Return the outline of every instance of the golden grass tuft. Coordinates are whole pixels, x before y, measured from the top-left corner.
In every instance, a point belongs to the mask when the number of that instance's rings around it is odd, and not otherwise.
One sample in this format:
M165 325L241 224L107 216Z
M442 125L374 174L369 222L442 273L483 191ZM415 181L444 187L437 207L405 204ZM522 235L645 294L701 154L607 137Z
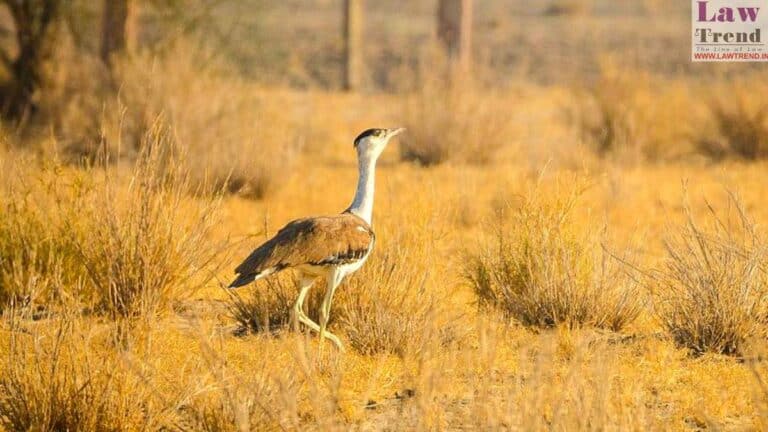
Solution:
M100 313L116 317L152 315L165 310L181 297L188 296L213 276L212 264L221 247L214 244L202 248L216 221L219 199L215 196L192 200L187 197L188 184L181 164L175 163L169 140L159 127L146 137L145 145L129 177L123 178L120 167L105 165L103 169L70 170L55 162L19 161L29 172L20 174L23 181L8 181L0 207L0 280L0 308L12 302L49 304L54 300L66 300Z
M469 254L464 272L482 306L495 307L525 326L543 327L588 325L618 331L636 319L643 307L635 281L627 274L622 264L611 256L601 245L600 228L591 224L585 228L578 227L574 208L584 188L575 187L567 192L543 192L535 188L522 198L520 204L502 206L496 219L489 227L491 240L481 245L482 250Z
M501 104L499 96L490 91L484 90L470 78L446 80L433 77L424 79L423 85L405 98L402 121L408 132L400 137L402 160L414 161L426 166L439 164L452 161L486 164L492 161L500 150L514 139L510 134L508 105Z
M21 200L12 199L3 203L3 207L0 211L0 311L13 304L22 305L36 305L48 303L56 297L67 276L64 270L64 261L71 257L61 253L67 248L66 242L58 241L58 237L48 228L38 212L32 209L29 203Z
M445 311L445 304L441 305L440 298L428 288L429 271L416 263L427 261L420 248L407 249L393 245L378 249L359 273L351 277L337 306L339 326L352 348L363 354L393 353L402 356L419 351L434 338L438 344L447 342L454 338L456 330L450 321L437 323L441 311Z
M163 130L158 128L146 135L143 147L125 189L121 190L110 176L115 174L108 169L104 183L81 193L74 202L60 204L66 206L58 209L68 217L64 227L76 249L78 262L86 270L88 294L94 299L96 310L114 317L130 317L138 314L153 315L166 310L177 300L191 295L213 277L212 265L220 249L215 246L202 247L216 222L219 201L216 196L190 202L185 200L188 187L185 171L173 160L171 143Z
M713 353L742 356L745 344L756 338L763 339L768 335L768 280L766 274L768 247L736 196L731 194L726 212L718 212L708 203L707 225L700 225L694 218L689 206L685 206L686 222L668 235L665 243L667 255L664 265L656 274L652 281L657 315L664 326L678 344L691 350L693 354Z
M170 54L162 57L139 56L122 64L120 70L121 88L119 100L125 114L122 118L111 120L114 126L109 140L133 141L136 149L142 136L150 129L159 115L166 119L177 146L182 149L186 157L184 162L189 170L190 185L197 191L226 191L258 199L273 191L288 178L304 143L313 133L306 125L303 110L291 108L295 102L277 92L267 94L258 86L248 83L210 50L190 43L179 43ZM173 70L174 74L158 73L158 70Z
M50 210L54 205L54 196L60 185L57 177L57 164L42 165L39 175L32 171L38 167L38 160L25 156L14 157L5 169L7 174L0 188L0 291L0 312L8 306L45 308L62 300L74 298L83 272L77 263L75 246L60 231L60 217Z
M570 113L582 141L599 155L630 162L638 162L674 159L689 155L692 151L691 136L698 127L697 119L691 114L696 111L695 103L686 84L659 78L646 72L631 71L606 61L602 66L599 81L585 90L577 91Z
M28 122L18 126L12 143L32 148L70 163L132 161L139 155L146 134L151 133L157 118L162 117L172 133L169 137L186 156L184 162L189 172L189 186L195 192L227 192L259 199L272 192L287 179L305 143L314 134L307 122L306 102L301 104L279 91L270 91L241 77L235 68L198 40L177 40L161 52L148 50L115 59L109 72L97 56L80 51L67 38L59 45L50 79L40 97L40 109Z
M716 159L723 159L728 157L749 160L763 159L768 157L768 105L761 96L768 88L759 76L748 81L717 86L715 95L709 99L707 106L709 110L709 122L706 127L702 128L696 140L700 151L706 155Z
M285 392L298 390L284 380L287 371L280 373L264 365L249 373L246 377L234 381L229 375L231 371L225 359L216 350L208 338L198 335L200 355L204 361L205 381L197 384L201 389L188 396L179 407L176 425L179 430L188 430L212 432L237 432L254 430L277 429L283 428L281 422L290 410L290 399L286 400Z
M10 332L10 344L3 360L0 378L0 427L9 431L89 430L94 431L119 430L155 430L161 427L171 407L163 405L135 375L127 371L118 351L94 348L103 343L97 333L71 315L47 322L52 328L45 331L27 331L19 320L22 316L15 312L13 317L4 316L2 330Z

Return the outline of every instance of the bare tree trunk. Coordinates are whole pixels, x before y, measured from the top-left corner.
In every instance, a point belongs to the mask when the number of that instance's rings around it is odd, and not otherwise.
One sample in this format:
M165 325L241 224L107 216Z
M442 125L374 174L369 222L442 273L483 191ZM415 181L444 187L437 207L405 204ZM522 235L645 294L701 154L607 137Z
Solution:
M437 34L449 57L454 66L458 66L462 71L468 71L471 65L471 46L473 11L473 0L439 0L437 12Z
M363 0L344 0L344 21L343 25L344 47L344 68L343 85L346 90L352 90L357 89L362 85L364 67L364 63L362 51L363 45L363 25L364 15Z
M131 0L104 0L104 5L102 25L102 33L101 48L100 52L102 60L105 64L110 65L111 59L114 55L131 49L133 44L134 28L133 18L134 16L135 1Z
M8 66L12 76L8 86L4 89L2 110L5 115L17 119L22 118L34 108L33 97L35 92L43 82L43 63L51 56L54 37L52 37L63 0L33 0L17 1L5 0L1 2L7 6L15 25L15 36L18 47L18 54L12 61L5 52L1 57Z

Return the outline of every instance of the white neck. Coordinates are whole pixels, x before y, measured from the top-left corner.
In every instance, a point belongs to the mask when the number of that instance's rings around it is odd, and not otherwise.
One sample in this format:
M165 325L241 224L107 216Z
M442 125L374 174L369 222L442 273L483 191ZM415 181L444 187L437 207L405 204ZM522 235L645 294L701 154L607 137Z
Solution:
M359 155L358 159L359 171L359 177L356 192L353 201L348 210L352 213L360 217L371 225L373 208L376 158L366 155Z

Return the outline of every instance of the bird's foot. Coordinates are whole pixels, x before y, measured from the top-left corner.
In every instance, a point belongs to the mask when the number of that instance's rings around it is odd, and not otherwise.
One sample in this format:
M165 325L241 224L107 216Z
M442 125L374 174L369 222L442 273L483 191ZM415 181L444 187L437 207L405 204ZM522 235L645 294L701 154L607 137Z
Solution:
M335 344L335 345L340 352L345 352L343 345L338 337L329 332L325 331L324 337L328 339ZM322 345L322 338L320 342Z
M329 339L341 352L345 351L342 344L340 339L336 336L325 329L321 329L319 325L310 319L300 310L297 311L294 311L294 315L296 316L297 323L295 323L294 331L298 331L298 322L299 322L303 323L312 330L316 331L318 333L321 347L324 339Z

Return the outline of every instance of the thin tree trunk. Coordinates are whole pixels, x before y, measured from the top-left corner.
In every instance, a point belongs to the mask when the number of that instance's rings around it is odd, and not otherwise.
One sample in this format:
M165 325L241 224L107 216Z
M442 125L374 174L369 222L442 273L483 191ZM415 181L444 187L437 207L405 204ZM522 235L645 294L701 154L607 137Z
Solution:
M9 87L5 91L2 109L3 113L12 118L21 119L34 109L33 97L35 92L43 82L43 62L50 57L52 51L53 37L62 0L43 0L35 2L28 0L23 2L5 1L16 27L15 35L19 53L9 66L12 76Z
M344 19L343 25L344 47L344 68L343 85L346 90L352 90L359 89L362 83L364 71L364 63L362 51L363 45L363 25L364 15L363 0L344 0Z
M453 65L464 71L468 71L471 65L472 22L473 18L473 0L439 0L437 12L437 35Z
M113 56L131 49L133 44L134 30L133 16L134 16L135 1L129 0L104 0L104 5L102 25L102 33L101 48L100 52L102 60L105 64L110 65Z

